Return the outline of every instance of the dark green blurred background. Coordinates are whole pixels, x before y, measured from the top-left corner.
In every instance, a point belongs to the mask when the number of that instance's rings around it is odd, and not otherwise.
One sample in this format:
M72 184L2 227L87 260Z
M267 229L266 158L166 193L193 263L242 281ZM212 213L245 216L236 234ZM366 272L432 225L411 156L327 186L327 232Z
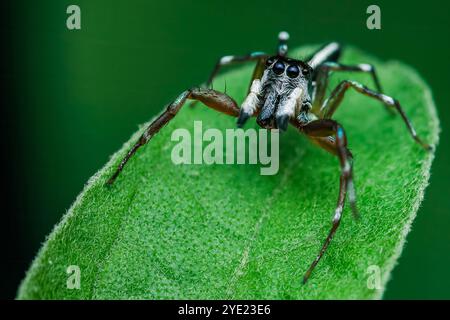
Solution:
M277 32L287 30L291 35L291 46L335 40L355 45L383 59L399 59L415 67L432 87L443 130L432 173L431 183L398 266L384 298L450 298L450 182L448 124L450 120L449 57L449 19L450 6L448 1L300 1L189 1L181 0L163 1L49 0L23 2L18 1L11 7L9 40L10 70L6 76L11 86L11 99L8 113L11 117L12 139L10 156L14 161L9 168L10 186L16 196L9 199L12 210L3 213L6 217L6 258L1 260L2 276L0 297L14 297L17 286L45 237L71 204L89 177L94 174L136 129L137 125L153 117L163 106L184 89L203 82L219 56L226 54L242 54L254 50L275 50ZM66 9L69 4L79 4L82 14L82 30L70 32L66 27ZM382 30L373 31L366 29L366 7L374 3L382 8Z

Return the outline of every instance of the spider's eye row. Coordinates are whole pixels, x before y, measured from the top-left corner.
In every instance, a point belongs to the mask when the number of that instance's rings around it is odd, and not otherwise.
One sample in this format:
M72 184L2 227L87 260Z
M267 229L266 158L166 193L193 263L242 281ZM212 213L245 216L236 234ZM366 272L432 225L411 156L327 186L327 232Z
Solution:
M272 68L272 70L273 70L275 74L279 75L283 73L285 69L285 66L283 62L279 61L278 60Z
M298 66L294 65L292 65L287 68L286 73L290 78L295 78L299 75L300 71Z

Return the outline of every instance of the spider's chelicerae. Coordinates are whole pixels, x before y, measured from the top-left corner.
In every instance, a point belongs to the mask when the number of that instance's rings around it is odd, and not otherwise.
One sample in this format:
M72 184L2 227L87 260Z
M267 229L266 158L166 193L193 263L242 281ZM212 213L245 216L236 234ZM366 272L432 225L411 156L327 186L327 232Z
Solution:
M237 125L241 127L250 117L255 116L257 122L262 128L286 130L289 123L306 135L319 146L338 157L341 171L337 206L335 210L330 231L317 256L303 277L303 284L307 281L315 267L327 249L340 223L346 197L347 196L353 212L356 217L356 196L353 182L352 163L352 155L347 146L346 134L342 126L331 118L341 103L347 90L351 88L362 94L380 101L385 105L388 111L399 113L413 139L424 148L428 150L432 148L421 140L397 100L382 93L381 87L373 66L368 64L344 65L338 62L341 52L341 46L334 42L324 46L303 61L287 57L288 48L287 43L289 36L287 32L280 32L277 53L272 56L262 52L256 52L243 56L224 56L217 63L207 82L205 87L195 87L182 92L167 108L161 115L148 126L140 138L123 159L107 184L112 184L123 169L125 165L140 147L144 145L165 125L175 116L188 99L198 101L215 110L237 118ZM213 80L222 66L249 61L256 62L248 94L240 109L233 98L224 93L209 88ZM369 73L373 79L376 91L357 82L346 80L339 83L326 99L326 93L332 71L348 71Z

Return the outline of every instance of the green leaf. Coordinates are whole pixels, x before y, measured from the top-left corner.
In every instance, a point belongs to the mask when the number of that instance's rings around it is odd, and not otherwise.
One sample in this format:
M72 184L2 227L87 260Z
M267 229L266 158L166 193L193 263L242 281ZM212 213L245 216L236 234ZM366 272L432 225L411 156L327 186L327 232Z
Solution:
M329 230L338 194L339 166L336 158L312 144L292 127L280 137L280 170L276 176L261 176L259 165L174 165L170 158L172 147L177 143L170 140L172 131L177 128L188 128L192 133L194 120L203 120L203 128L235 128L235 119L198 105L195 109L187 107L130 161L122 174L110 189L103 184L144 128L139 130L88 183L71 208L52 232L39 252L19 289L18 299L62 299L146 298L217 299L229 298L314 299L380 298L402 248L423 196L429 177L433 153L425 151L413 142L399 116L390 116L380 103L350 91L336 116L346 129L350 146L355 158L354 172L361 220L354 220L347 207L340 227L328 250L306 285L301 284L302 276L316 255ZM430 91L414 70L397 61L382 62L355 49L347 48L342 61L348 64L367 62L376 66L386 93L399 99L420 135L432 145L438 142L439 125ZM222 90L226 79L227 92L240 103L245 95L253 67L246 66L227 73L215 82L215 88ZM66 271L69 265L79 266L81 273L81 289L68 289L66 283L70 275ZM354 79L373 87L369 75L345 73L333 75L333 85L343 79ZM367 284L375 275L371 266L380 267L381 289L372 289ZM301 59L317 46L298 49L292 55Z

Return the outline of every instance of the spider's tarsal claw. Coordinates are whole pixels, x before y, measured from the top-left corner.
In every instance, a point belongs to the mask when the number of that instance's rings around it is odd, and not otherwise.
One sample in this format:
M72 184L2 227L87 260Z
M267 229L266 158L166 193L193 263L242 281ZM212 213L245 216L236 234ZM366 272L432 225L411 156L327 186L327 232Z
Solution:
M303 277L302 281L302 285L306 285L307 282L309 278L311 273L310 274L310 270L308 270L308 271Z
M434 151L435 147L434 146L424 142L423 141L419 139L418 141L419 143L423 148L424 149L429 152L430 152Z
M106 188L107 187L111 187L114 183L118 175L116 171L105 183Z
M250 116L251 115L241 109L239 115L237 122L237 125L239 128L243 127L243 126L249 118Z
M281 115L276 118L277 126L281 131L286 131L288 126L289 120L289 115Z

